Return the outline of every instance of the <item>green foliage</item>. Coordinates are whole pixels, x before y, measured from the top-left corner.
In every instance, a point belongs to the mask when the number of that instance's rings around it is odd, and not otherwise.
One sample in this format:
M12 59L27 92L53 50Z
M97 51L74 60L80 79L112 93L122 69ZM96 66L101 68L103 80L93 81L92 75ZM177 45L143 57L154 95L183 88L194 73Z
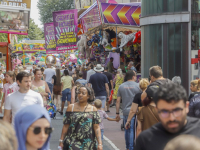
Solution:
M30 19L29 24L29 28L28 35L17 35L17 37L18 41L19 41L25 38L29 38L31 40L44 40L44 34L42 30L38 27L33 20L34 19ZM0 33L0 42L8 42L7 38L7 34L5 33Z
M44 40L44 34L42 30L37 26L39 25L36 25L34 21L32 20L34 19L30 19L29 25L28 38L31 40Z
M74 9L74 0L39 0L37 6L39 10L40 20L43 24L51 22L53 22L53 17L52 13L55 11L64 10Z

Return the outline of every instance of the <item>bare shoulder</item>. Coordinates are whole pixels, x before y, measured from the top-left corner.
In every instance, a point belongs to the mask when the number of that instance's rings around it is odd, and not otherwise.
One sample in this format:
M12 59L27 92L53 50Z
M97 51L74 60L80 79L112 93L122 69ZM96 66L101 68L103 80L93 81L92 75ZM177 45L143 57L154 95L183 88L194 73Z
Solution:
M73 104L70 104L67 108L66 112L71 112L72 110Z
M93 111L97 111L97 108L96 107L91 105L93 107Z

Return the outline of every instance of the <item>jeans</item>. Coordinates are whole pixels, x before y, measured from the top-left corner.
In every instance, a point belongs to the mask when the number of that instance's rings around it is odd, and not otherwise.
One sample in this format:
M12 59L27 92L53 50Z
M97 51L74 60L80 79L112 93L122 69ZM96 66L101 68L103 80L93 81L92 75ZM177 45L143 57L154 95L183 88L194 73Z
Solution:
M97 99L101 100L102 104L102 108L105 108L106 98L106 96L97 96L96 95L95 100Z
M101 129L101 137L103 143L103 139L104 129Z
M71 89L68 88L63 91L62 92L62 102L65 102L66 101L66 97L67 97L67 101L70 101L71 103Z
M48 82L47 83L51 93L52 95L53 89L53 84Z
M125 128L125 135L126 149L133 150L134 148L134 144L135 130L135 116L134 116L131 121L130 124L130 128L126 130ZM128 117L129 116L123 116L124 126L126 124Z

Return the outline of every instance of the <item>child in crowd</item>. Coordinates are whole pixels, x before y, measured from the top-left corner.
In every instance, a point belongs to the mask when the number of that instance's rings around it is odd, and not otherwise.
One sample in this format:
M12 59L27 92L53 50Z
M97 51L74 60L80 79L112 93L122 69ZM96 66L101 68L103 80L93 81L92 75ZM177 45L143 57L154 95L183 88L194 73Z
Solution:
M0 67L0 100L2 100L3 94L2 92L3 88L3 82L4 76L2 72L2 69Z
M3 92L3 96L0 108L0 113L2 113L2 108L6 97L10 94L19 90L19 87L17 83L15 82L13 81L15 81L15 77L14 72L10 71L9 71L5 73L7 74L6 75L5 78L7 83L5 85L4 83Z
M116 119L109 118L109 116L104 112L106 111L101 110L102 104L101 100L97 99L94 101L94 105L97 109L101 118L101 121L99 125L101 130L101 137L103 142L103 137L104 129L103 120L104 118L110 121L115 121L119 122L119 119L115 118Z

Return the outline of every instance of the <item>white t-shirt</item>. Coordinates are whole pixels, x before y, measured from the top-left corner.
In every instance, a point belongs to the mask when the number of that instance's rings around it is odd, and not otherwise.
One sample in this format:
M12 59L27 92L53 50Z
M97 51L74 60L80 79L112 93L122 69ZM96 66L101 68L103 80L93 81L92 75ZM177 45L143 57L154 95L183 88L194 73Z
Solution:
M19 91L13 92L15 93L10 94L6 97L5 104L5 109L8 110L12 110L12 123L14 126L14 119L15 115L17 112L17 111L26 106L31 105L38 104L42 106L43 108L43 101L42 96L38 93L32 90L30 90L26 93L20 93ZM35 111L37 111L36 109Z
M56 76L56 73L54 69L48 68L46 70L45 68L44 74L46 77L45 76L45 81L49 83L52 83L52 78L55 74Z

